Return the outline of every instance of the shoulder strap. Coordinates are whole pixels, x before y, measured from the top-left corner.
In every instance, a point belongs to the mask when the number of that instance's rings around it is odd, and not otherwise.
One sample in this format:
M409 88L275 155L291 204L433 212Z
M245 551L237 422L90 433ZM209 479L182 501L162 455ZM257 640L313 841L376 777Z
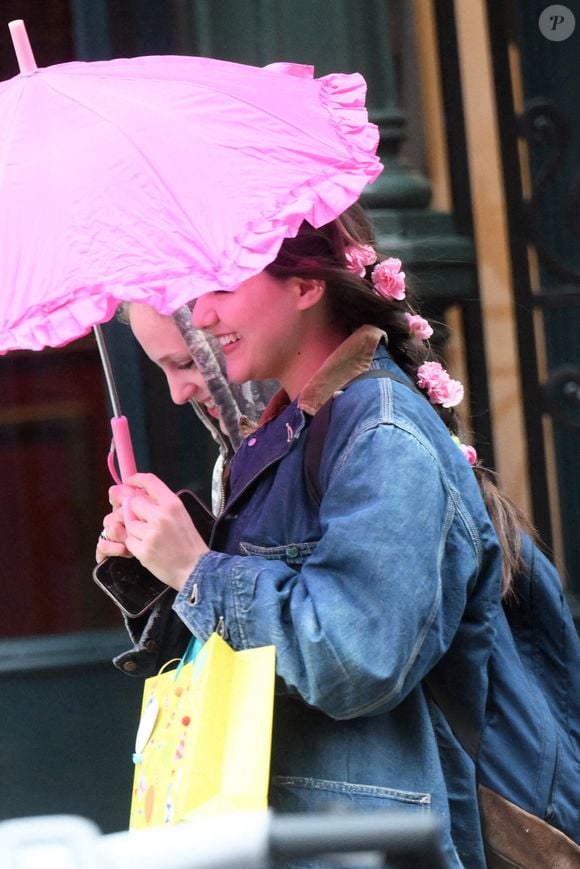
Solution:
M310 498L317 507L320 503L322 494L319 475L320 465L330 421L334 397L332 395L321 407L313 417L307 432L303 469L306 487ZM387 378L398 382L413 390L423 397L426 397L409 380L399 376L386 369L370 369L351 380L343 387L341 391L360 380L382 378Z

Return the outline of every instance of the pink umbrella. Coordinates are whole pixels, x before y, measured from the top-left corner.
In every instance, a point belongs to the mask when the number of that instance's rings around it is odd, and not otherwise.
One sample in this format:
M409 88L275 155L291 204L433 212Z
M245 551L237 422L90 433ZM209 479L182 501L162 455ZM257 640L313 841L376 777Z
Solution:
M375 154L378 141L377 127L369 123L364 104L366 85L361 75L333 74L314 80L312 68L284 63L262 68L198 57L155 56L87 63L75 62L37 69L22 21L10 25L21 72L0 87L0 352L64 345L111 318L120 300L146 302L167 315L206 291L234 289L241 281L261 271L275 257L284 237L293 236L304 218L317 227L329 221L350 205L383 168Z
M364 107L365 83L360 75L331 75L314 80L311 68L287 64L260 68L205 58L166 56L65 64L37 69L21 22L12 22L11 27L21 68L20 74L0 84L0 285L3 291L0 312L0 351L64 345L112 316L120 300L145 301L166 315L206 291L231 289L272 262L284 237L294 235L303 219L320 226L340 214L382 170L375 152L379 136Z

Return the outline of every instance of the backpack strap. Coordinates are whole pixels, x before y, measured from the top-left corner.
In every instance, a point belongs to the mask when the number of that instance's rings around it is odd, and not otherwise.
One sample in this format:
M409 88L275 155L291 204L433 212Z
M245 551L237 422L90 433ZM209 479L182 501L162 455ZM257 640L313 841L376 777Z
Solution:
M334 394L324 403L313 417L308 428L304 456L303 467L305 482L308 494L315 505L320 506L322 490L320 483L320 466L326 438L329 427L334 398ZM417 389L409 380L399 376L386 369L370 369L345 384L340 391L361 380L383 378L387 378L398 382L425 398L424 394Z

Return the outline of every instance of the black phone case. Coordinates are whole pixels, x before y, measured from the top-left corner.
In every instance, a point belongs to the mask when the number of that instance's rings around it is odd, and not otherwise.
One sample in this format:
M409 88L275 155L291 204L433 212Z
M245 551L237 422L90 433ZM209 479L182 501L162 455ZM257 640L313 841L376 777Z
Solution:
M117 557L107 557L95 567L92 575L95 582L130 619L146 614L170 588L158 579L135 558ZM182 490L177 493L184 504L196 527L206 543L209 543L215 520L214 516L206 505L195 494L188 490Z

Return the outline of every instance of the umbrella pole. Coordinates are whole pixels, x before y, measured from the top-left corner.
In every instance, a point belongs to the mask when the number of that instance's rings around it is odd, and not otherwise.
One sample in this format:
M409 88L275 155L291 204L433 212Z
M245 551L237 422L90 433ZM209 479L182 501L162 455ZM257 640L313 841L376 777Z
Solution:
M105 377L109 397L114 417L121 417L120 405L116 385L113 374L111 363L102 329L100 325L94 325L93 329Z
M97 344L106 381L109 396L113 412L111 423L114 447L119 467L121 481L124 482L137 471L127 418L121 414L117 390L103 333L100 325L94 325L93 330Z

